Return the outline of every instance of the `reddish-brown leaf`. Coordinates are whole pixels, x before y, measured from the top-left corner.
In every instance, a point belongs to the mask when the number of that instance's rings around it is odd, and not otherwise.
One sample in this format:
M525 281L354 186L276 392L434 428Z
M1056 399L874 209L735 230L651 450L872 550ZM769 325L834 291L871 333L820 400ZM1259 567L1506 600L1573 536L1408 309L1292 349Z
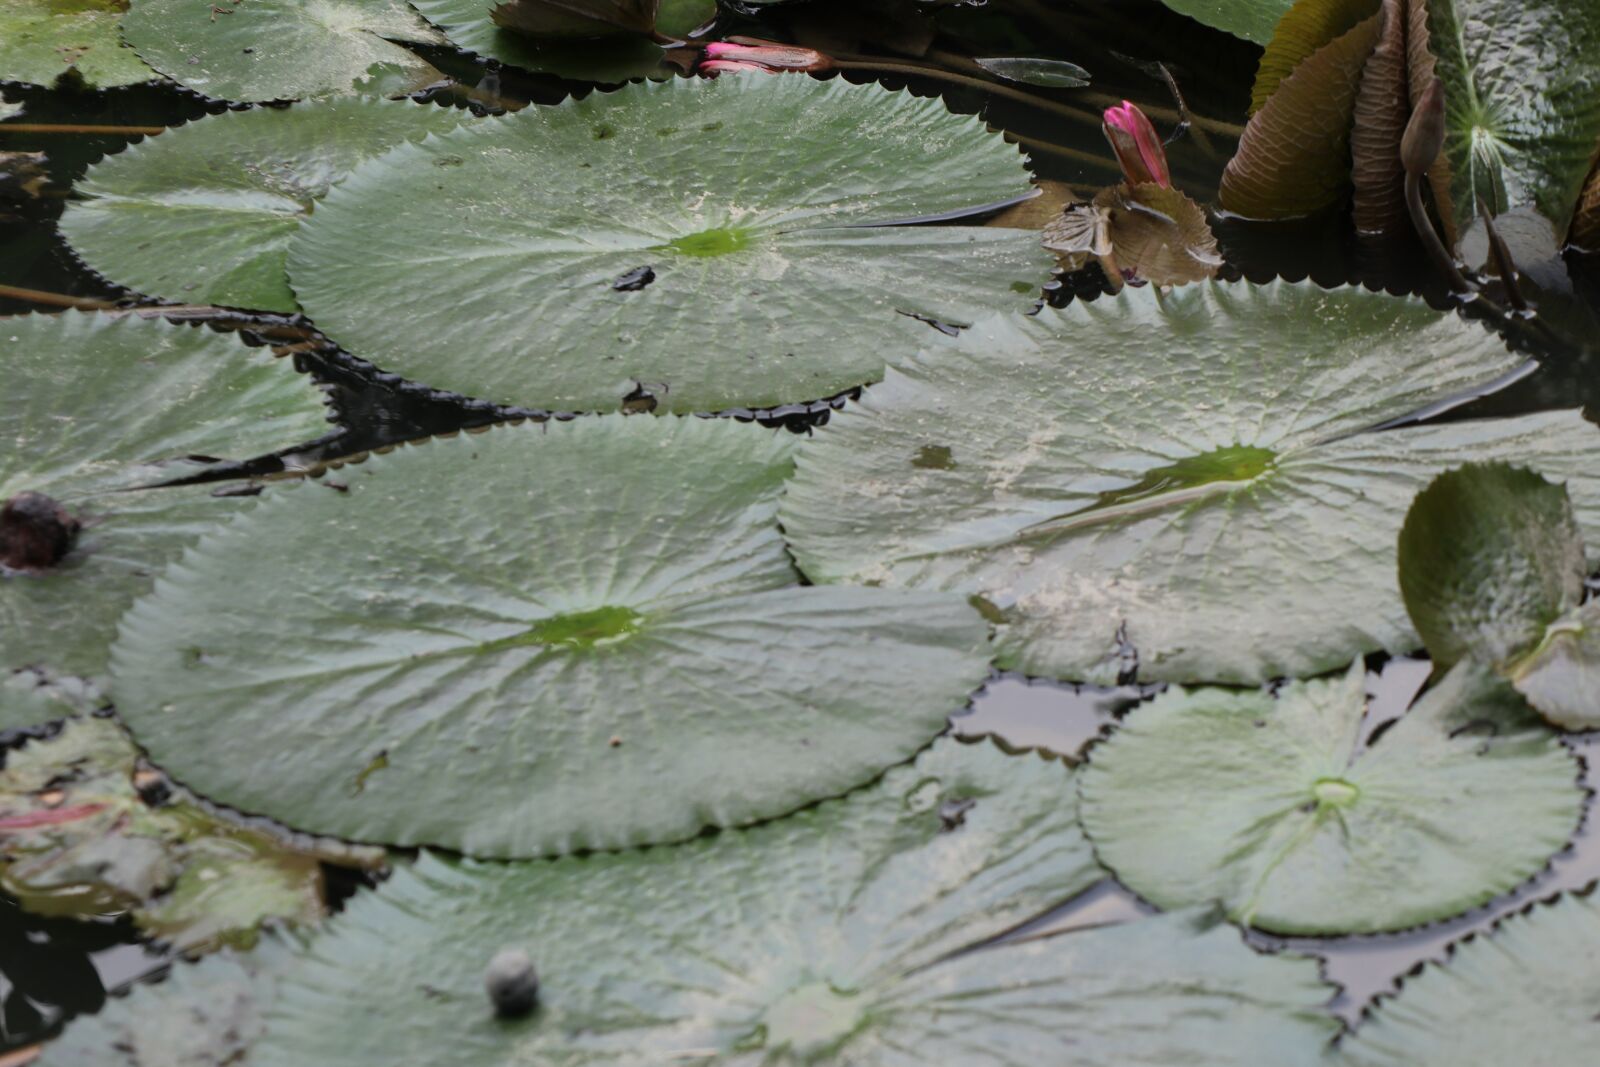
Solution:
M1586 251L1600 251L1600 165L1591 172L1585 185L1574 214L1567 238L1568 243Z
M1409 91L1408 108L1420 100L1436 75L1436 61L1430 46L1426 0L1405 0L1408 15L1407 40ZM1442 154L1429 170L1428 180L1443 228L1446 244L1453 248L1457 238L1453 200L1450 192L1451 172L1448 159Z
M1252 91L1251 115L1260 110L1282 82L1311 54L1347 32L1379 11L1379 0L1299 0L1280 20L1261 58Z
M1405 0L1383 0L1381 15L1383 23L1379 41L1367 63L1357 95L1351 139L1355 226L1362 232L1375 233L1388 231L1406 224L1407 213L1404 201L1404 173L1400 158L1400 143L1410 112L1407 64Z

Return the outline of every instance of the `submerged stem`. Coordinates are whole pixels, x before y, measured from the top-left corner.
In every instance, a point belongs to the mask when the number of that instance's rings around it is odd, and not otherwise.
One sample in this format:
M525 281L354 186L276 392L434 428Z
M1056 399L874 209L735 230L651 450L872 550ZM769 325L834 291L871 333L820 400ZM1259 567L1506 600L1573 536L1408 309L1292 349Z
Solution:
M0 133L61 134L125 135L130 136L139 135L152 136L165 132L166 126L132 126L75 124L0 123Z

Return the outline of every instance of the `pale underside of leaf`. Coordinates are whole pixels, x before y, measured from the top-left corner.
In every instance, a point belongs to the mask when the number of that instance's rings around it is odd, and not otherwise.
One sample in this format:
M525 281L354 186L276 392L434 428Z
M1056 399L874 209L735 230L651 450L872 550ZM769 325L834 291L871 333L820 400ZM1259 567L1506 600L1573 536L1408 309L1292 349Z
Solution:
M1224 173L1218 201L1225 210L1252 219L1280 219L1308 215L1336 204L1350 185L1349 133L1364 66L1378 40L1381 18L1374 15L1307 57L1281 85L1268 103L1251 118L1236 153Z
M1279 21L1260 61L1252 90L1251 115L1260 110L1281 84L1303 60L1377 12L1378 0L1299 0Z
M1600 601L1591 601L1552 623L1540 643L1508 671L1514 685L1548 721L1567 730L1592 730L1600 728Z

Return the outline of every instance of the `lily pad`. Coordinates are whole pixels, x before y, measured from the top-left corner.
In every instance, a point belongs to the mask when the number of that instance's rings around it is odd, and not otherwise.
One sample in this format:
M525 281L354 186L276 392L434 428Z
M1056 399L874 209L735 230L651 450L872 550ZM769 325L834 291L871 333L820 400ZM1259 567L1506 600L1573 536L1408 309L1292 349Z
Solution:
M215 98L240 101L276 101L366 91L399 91L419 88L443 76L401 43L446 44L444 37L402 0L181 0L135 0L123 21L123 36L148 64L189 88Z
M1281 692L1173 689L1130 714L1110 740L1096 747L1081 778L1083 824L1103 862L1133 891L1164 909L1218 900L1236 921L1284 934L1345 934L1401 929L1460 914L1535 875L1566 844L1583 817L1579 762L1504 683L1476 664L1460 664L1369 748L1362 745L1365 669L1359 660L1340 678L1291 683Z
M1464 229L1481 197L1496 215L1532 202L1564 233L1589 172L1600 131L1600 6L1589 0L1429 0L1430 45L1445 87L1447 134L1445 150L1451 169L1451 191L1457 227Z
M193 964L179 959L160 982L136 984L126 995L109 999L97 1014L77 1017L61 1036L47 1043L34 1067L145 1067L155 1063L167 1067L245 1067L250 1050L266 1031L261 1009L272 1000L278 975L296 959L304 944L293 931L268 931L250 952L224 950Z
M1600 906L1590 893L1564 895L1552 904L1540 905L1502 921L1487 935L1474 935L1453 945L1448 958L1406 978L1399 996L1385 999L1344 1042L1336 1062L1342 1067L1411 1067L1423 1063L1562 1065L1587 1062L1593 1055L1594 1004L1600 997L1600 972L1593 963L1600 950Z
M525 856L684 839L706 826L754 822L856 786L925 745L987 675L986 624L962 596L798 587L773 518L782 482L791 470L792 441L750 424L614 417L437 441L350 470L346 494L312 483L283 491L191 552L126 618L114 659L119 709L159 764L205 796L303 828L359 840L443 845L480 855ZM351 531L331 544L329 529Z
M76 74L88 88L106 88L152 80L158 75L119 39L119 25L128 2L121 0L0 0L0 81L17 81L52 86L68 74ZM6 105L0 104L1 115Z
M1164 294L1145 290L1028 317L996 315L909 363L832 419L803 450L781 514L796 560L811 580L946 589L984 596L1007 620L1000 628L999 663L1034 674L1110 684L1124 673L1145 680L1255 683L1334 670L1367 651L1409 652L1419 644L1395 584L1396 539L1410 501L1437 473L1467 461L1512 458L1567 482L1580 518L1600 524L1600 486L1591 461L1600 433L1574 411L1366 432L1372 427L1505 373L1518 362L1493 335L1420 303L1353 289L1325 291L1310 283L1243 287L1206 282ZM912 462L929 445L950 450L943 470Z
M321 853L291 848L262 831L222 821L181 794L150 802L142 789L137 750L114 719L93 717L69 719L58 735L10 752L0 776L0 888L30 911L88 918L129 913L141 928L184 952L207 951L228 943L248 947L266 922L316 923L324 914Z
M960 325L991 309L1028 307L1051 262L1032 233L981 227L897 225L898 220L949 213L1029 191L1023 157L975 118L950 114L939 101L836 80L749 75L644 84L474 125L370 160L327 196L290 248L290 280L308 314L347 349L401 375L482 399L559 410L612 410L642 385L664 410L681 412L769 406L824 398L880 377L885 362L912 351L930 331L908 314ZM407 220L403 242L373 239L399 217Z
M615 36L597 40L536 40L500 27L491 20L491 13L501 0L417 0L411 5L447 35L453 45L507 65L566 78L607 83L618 83L649 76L662 76L670 71L663 63L665 53L658 45L643 36Z
M135 144L95 165L74 190L83 199L71 202L60 223L63 233L89 265L118 284L160 298L282 312L299 310L287 281L284 259L289 240L326 191L355 165L400 143L451 130L471 117L469 111L370 98L345 98L281 108L259 108L207 118Z
M1308 57L1379 11L1379 0L1298 0L1278 23L1259 63L1252 89L1251 114L1259 111L1277 90L1281 83Z
M215 520L236 510L239 501L212 497L210 487L124 491L209 470L219 456L243 459L320 436L328 429L323 398L314 383L267 353L210 331L156 321L68 312L0 320L0 366L5 372L7 401L0 415L0 501L31 491L51 497L84 524L72 552L47 573L0 575L0 669L36 665L93 678L102 674L117 618L152 583L154 574Z
M1055 761L1004 758L992 748L945 741L865 791L753 830L726 833L673 848L510 865L443 861L428 854L349 907L302 959L257 982L267 1033L244 1062L256 1067L337 1060L355 1067L399 1062L470 1067L517 1062L587 1065L837 1063L890 1067L930 1064L1018 1067L1071 1057L1082 1065L1167 1065L1178 1047L1196 1065L1314 1064L1335 1024L1318 1006L1329 994L1309 958L1255 955L1213 914L1185 913L969 951L1101 878L1074 822L1070 774ZM495 1019L483 993L486 961L509 945L529 951L540 978L540 1008L525 1019ZM143 990L116 1012L134 1023Z
M1043 246L1062 255L1069 270L1083 266L1091 256L1099 261L1106 276L1118 285L1125 277L1137 277L1158 285L1180 285L1213 277L1224 263L1203 209L1180 190L1151 183L1135 185L1120 184L1100 190L1092 204L1075 204L1044 227Z
M1308 215L1336 204L1350 185L1350 129L1365 66L1379 40L1381 17L1375 14L1312 53L1285 78L1265 105L1251 117L1235 154L1224 171L1218 202L1229 212L1253 219L1281 219Z
M1548 720L1576 730L1600 725L1600 602L1582 606L1588 567L1583 539L1565 489L1521 468L1473 465L1439 476L1413 503L1400 537L1400 580L1408 609L1434 660L1444 666L1467 658L1492 667L1511 681Z
M1270 43L1281 19L1294 5L1295 0L1160 0L1165 6L1209 26L1263 45Z

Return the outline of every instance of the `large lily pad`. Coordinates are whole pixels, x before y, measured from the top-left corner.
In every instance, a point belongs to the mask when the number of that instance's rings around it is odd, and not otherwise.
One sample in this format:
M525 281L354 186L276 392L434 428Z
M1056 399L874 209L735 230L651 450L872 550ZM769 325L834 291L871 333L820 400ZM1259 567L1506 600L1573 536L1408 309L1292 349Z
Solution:
M411 5L444 33L454 45L508 65L561 77L608 83L616 83L667 72L661 47L643 36L612 36L596 40L537 40L502 28L491 21L491 12L501 0L417 0Z
M1430 43L1446 91L1447 133L1445 152L1451 167L1451 195L1458 227L1464 229L1481 197L1497 216L1523 204L1534 203L1563 233L1574 210L1600 138L1600 7L1591 0L1428 0Z
M1567 894L1554 903L1536 907L1502 921L1487 935L1475 935L1453 946L1449 958L1405 979L1399 996L1387 999L1361 1022L1354 1036L1345 1040L1336 1062L1343 1067L1409 1067L1422 1063L1505 1064L1552 1067L1588 1062L1593 1056L1594 1005L1600 998L1600 972L1594 961L1600 950L1600 906L1591 894Z
M1409 651L1419 644L1395 584L1396 539L1410 500L1437 473L1468 460L1514 457L1568 483L1579 517L1600 523L1600 487L1591 462L1600 434L1575 411L1362 432L1513 367L1517 362L1495 337L1413 300L1281 282L1249 289L1206 283L1165 294L1141 290L1035 317L992 317L888 377L821 430L802 451L782 517L800 568L813 579L957 590L986 597L1003 613L999 660L1029 673L1109 683L1133 666L1142 680L1252 682L1328 671L1369 650Z
M209 487L123 492L133 488L206 471L217 457L242 459L318 437L328 429L321 395L311 381L267 353L203 329L133 318L121 319L71 312L0 320L0 367L5 373L6 401L0 416L0 501L24 492L46 493L84 523L74 551L49 573L0 576L0 669L39 665L90 677L101 674L117 617L150 584L156 572L213 521L237 509L239 501L214 498Z
M972 207L1029 190L1021 156L976 119L950 114L939 101L835 80L750 75L644 84L482 123L364 163L324 201L290 248L290 279L303 305L324 330L354 353L426 384L490 400L563 410L614 409L642 383L665 411L699 411L815 400L880 377L885 361L910 352L930 331L903 312L960 325L993 308L1027 307L1050 267L1034 233L981 227L874 225Z
M1165 6L1209 26L1217 28L1262 45L1267 45L1272 39L1277 25L1294 4L1295 0L1160 0Z
M1220 899L1234 919L1282 934L1333 934L1399 929L1459 914L1519 884L1542 868L1578 828L1584 808L1578 761L1505 684L1476 664L1460 664L1368 749L1361 746L1365 701L1363 665L1357 660L1341 678L1291 683L1276 698L1263 691L1171 690L1129 715L1112 738L1094 749L1082 777L1083 823L1101 859L1135 892L1166 909Z
M1101 877L1074 822L1070 774L1059 764L946 741L866 791L766 826L663 849L514 865L444 862L429 855L356 901L303 958L255 981L267 1033L251 1054L229 1062L262 1067L332 1060L355 1067L403 1062L428 1067L484 1067L515 1062L591 1065L846 1063L869 1067L945 1064L1008 1067L1060 1061L1128 1067L1171 1063L1175 1049L1197 1065L1316 1064L1334 1024L1317 1006L1328 995L1310 959L1256 955L1216 917L1189 913L964 952L1084 889ZM497 1020L487 1008L482 977L487 960L508 946L528 950L540 974L540 1009L522 1020ZM139 1026L141 1000L170 1017L169 999L140 993L93 1032L110 1037Z
M170 569L157 592L129 612L114 658L119 708L158 763L204 795L305 828L361 840L445 845L480 855L523 856L682 839L704 827L764 819L857 785L926 744L985 677L988 655L984 621L959 595L799 588L772 516L791 463L792 441L749 424L614 417L434 442L349 470L343 495L313 483L279 493Z
M222 820L181 794L152 800L139 786L138 752L114 719L93 717L69 719L59 734L8 753L0 779L0 887L28 910L89 918L129 913L143 930L183 951L205 951L226 944L252 945L263 922L314 923L324 915L322 857L317 851L292 848L265 832Z
M73 72L90 88L104 88L151 80L157 76L132 49L125 47L119 38L119 23L127 6L126 0L0 0L0 80L28 82L49 86Z
M1467 658L1492 667L1512 681L1551 722L1578 730L1600 725L1600 602L1582 605L1588 566L1584 544L1566 491L1529 471L1500 465L1473 465L1441 475L1414 502L1401 533L1399 558L1401 585L1407 607L1434 660L1444 666Z
M421 87L442 76L401 42L443 45L447 41L402 0L166 0L134 0L122 23L125 38L148 64L187 87L212 97L242 101L274 101L347 93L363 88L373 91Z
M133 145L95 165L74 190L87 200L73 201L61 220L62 231L89 265L118 284L159 298L285 312L298 310L283 264L289 240L330 186L358 163L399 143L450 130L471 116L468 111L370 98L346 98L282 108L258 108L204 119Z

